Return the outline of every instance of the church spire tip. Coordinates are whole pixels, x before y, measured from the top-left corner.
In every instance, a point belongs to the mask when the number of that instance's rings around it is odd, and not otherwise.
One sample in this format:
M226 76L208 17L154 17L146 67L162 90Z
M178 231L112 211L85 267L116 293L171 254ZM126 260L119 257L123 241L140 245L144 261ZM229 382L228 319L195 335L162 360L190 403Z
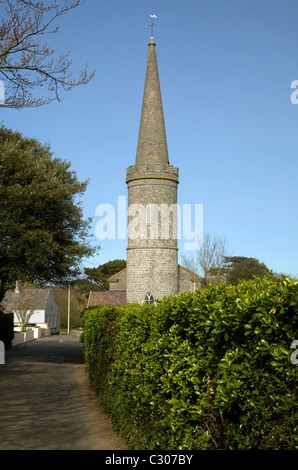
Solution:
M146 25L146 26L151 28L151 33L150 42L149 46L150 44L154 44L154 39L153 35L154 27L157 27L158 25L159 24L154 24L154 19L158 17L156 15L152 15L150 14L151 19L151 23L150 25Z
M165 169L169 163L165 126L162 102L159 77L153 32L153 30L150 39L144 91L139 132L136 160L136 166L143 165L153 168L154 164L158 164Z

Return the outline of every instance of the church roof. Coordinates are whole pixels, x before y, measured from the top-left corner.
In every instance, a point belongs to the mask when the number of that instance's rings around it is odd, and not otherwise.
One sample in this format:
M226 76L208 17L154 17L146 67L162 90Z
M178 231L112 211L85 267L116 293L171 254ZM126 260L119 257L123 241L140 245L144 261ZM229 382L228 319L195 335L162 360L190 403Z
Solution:
M163 109L157 62L154 40L152 36L149 45L145 85L144 90L142 107L138 142L136 160L136 167L143 165L149 166L156 164L161 165L162 169L165 169L169 163L167 143L165 126Z
M179 268L189 273L189 275L194 277L198 279L199 281L203 281L204 279L199 275L190 270L189 269L182 266L178 264L178 268ZM117 279L120 274L122 275L123 274L126 272L127 268L125 268L123 269L109 278L108 277L108 282L111 282Z
M107 281L109 282L113 280L118 278L119 275L124 273L125 272L127 268L123 268L123 269L119 271L113 275L108 278Z
M124 291L91 291L89 295L88 303L88 307L103 305L123 305L127 303L126 300L126 292Z
M204 281L204 278L197 274L187 268L184 267L180 265L178 265L179 268L187 272L192 276L196 278L200 281Z

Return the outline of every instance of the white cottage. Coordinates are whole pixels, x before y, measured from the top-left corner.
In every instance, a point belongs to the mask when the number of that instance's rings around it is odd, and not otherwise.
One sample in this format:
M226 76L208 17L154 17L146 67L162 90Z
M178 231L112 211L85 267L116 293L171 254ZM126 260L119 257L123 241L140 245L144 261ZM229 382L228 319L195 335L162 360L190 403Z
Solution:
M24 288L20 289L16 288L15 290L9 290L6 294L2 302L6 310L14 313L14 324L20 324L20 312L25 310L28 314L27 323L31 323L43 327L47 324L49 328L55 328L60 329L60 311L54 298L52 290L49 288L42 289L34 288Z

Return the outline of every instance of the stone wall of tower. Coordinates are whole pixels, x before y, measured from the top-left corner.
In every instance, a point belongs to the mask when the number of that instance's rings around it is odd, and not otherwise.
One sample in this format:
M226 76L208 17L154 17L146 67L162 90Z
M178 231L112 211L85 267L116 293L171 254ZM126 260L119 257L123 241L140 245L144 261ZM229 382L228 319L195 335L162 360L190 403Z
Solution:
M128 196L128 235L127 258L127 303L139 302L144 302L145 295L150 292L154 298L159 299L169 295L174 295L178 293L179 284L178 277L177 219L176 211L177 203L178 169L168 164L166 170L154 169L148 169L145 164L141 169L134 166L127 169ZM140 213L141 209L145 212Z
M177 258L177 250L162 249L158 248L154 249L142 249L128 250L127 255L128 266L127 271L127 303L144 303L147 292L152 294L155 299L161 299L166 296L174 295L178 293Z

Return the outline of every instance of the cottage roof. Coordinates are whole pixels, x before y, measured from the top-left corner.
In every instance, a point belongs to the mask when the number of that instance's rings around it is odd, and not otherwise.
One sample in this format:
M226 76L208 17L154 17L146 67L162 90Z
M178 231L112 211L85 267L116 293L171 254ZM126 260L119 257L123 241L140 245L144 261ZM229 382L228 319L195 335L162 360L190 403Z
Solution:
M2 303L8 311L12 311L18 309L24 308L25 307L31 310L44 310L50 294L51 290L50 288L41 289L29 288L23 288L19 293L14 290L9 290L6 294L2 302Z

